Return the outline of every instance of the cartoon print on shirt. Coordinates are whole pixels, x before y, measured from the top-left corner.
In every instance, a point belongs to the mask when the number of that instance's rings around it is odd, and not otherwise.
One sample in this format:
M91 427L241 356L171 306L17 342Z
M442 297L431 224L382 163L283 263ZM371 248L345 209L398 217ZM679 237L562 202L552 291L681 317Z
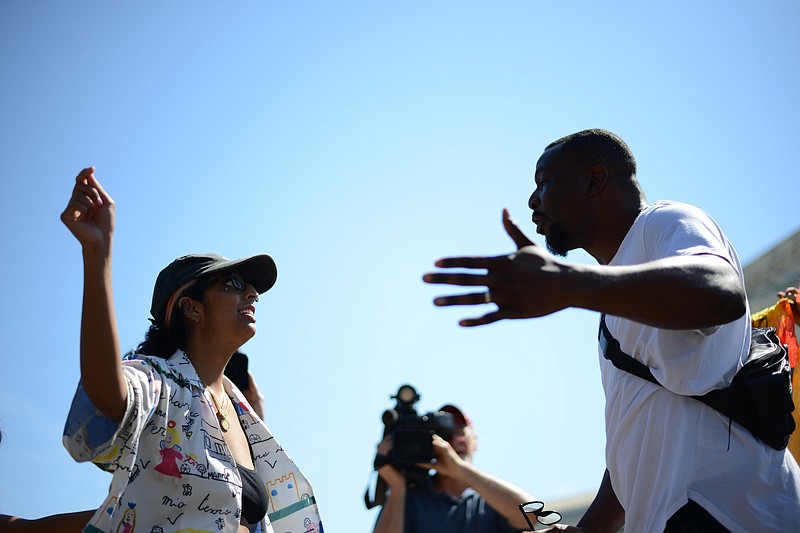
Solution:
M215 459L229 463L230 454L226 443L223 438L216 436L210 432L202 429L204 437L204 443L209 455Z
M194 425L196 418L200 417L199 413L193 412L187 410L185 414L185 421L186 423L181 426L181 429L187 438L191 438L193 431L192 429Z
M230 473L232 466L230 452L219 430L205 419L201 417L199 426L195 427L202 436L203 447L206 451L199 457L191 452L184 455L179 467L179 472L184 476L189 475L198 476L203 478L230 481ZM212 469L209 462L214 460L221 461L223 469L221 473L212 475L208 473Z
M134 533L136 521L136 513L135 508L136 504L128 502L128 509L126 509L123 515L121 522L117 528L116 533Z
M307 516L304 519L303 524L305 528L305 533L324 533L324 529L321 522L315 522L311 517ZM313 496L311 494L304 492L300 499L309 505L309 501L312 501Z
M316 530L316 528L311 518L307 517L304 520L305 533L309 533L317 531Z
M110 463L115 459L120 456L120 448L118 445L114 445L108 453L101 455L97 456L94 460L101 463Z
M114 514L115 507L118 499L115 497L111 497L105 502L105 506L102 508L102 512L110 516Z
M272 512L286 507L301 500L300 495L293 472L272 480L266 482L266 486L268 490L269 504Z
M66 444L73 456L89 459L108 454L114 455L115 483L100 511L96 513L90 525L105 533L219 533L219 523L223 524L223 531L236 531L241 520L241 483L233 460L202 384L190 365L180 364L177 357L167 362L156 360L162 373L138 362L142 372L150 371L146 382L138 376L130 381L136 398L142 398L127 417L132 422L113 436L86 438L92 421L99 415L94 408L81 418L73 411L65 433ZM279 510L300 500L297 494L310 493L308 483L261 421L255 419L251 409L234 389L230 397L252 448L254 462L259 470L274 471L263 478L276 480L266 488L276 490L271 499L273 507ZM321 533L321 526L316 515L316 503L312 503L276 520L284 531ZM191 383L191 388L184 388L182 381L175 383L165 376L178 377L185 367ZM197 517L188 522L184 513L189 511ZM131 361L125 368L126 373L132 374ZM274 523L265 515L263 524Z
M166 429L164 439L160 442L161 449L158 451L161 456L161 462L155 468L156 471L164 475L181 479L181 473L178 466L177 461L184 458L181 452L179 432L175 429L176 423L172 420L170 420Z
M184 460L180 467L180 472L184 475L198 475L196 474L192 474L193 467L201 477L207 472L207 466L203 464L198 462L198 457L194 454L187 454L184 458Z

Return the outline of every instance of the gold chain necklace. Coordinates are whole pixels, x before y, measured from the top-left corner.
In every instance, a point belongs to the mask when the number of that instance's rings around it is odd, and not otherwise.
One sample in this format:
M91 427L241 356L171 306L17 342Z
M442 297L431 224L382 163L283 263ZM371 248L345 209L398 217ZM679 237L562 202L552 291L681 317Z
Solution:
M227 432L230 428L230 424L227 419L228 415L227 404L227 394L225 394L223 399L224 405L220 406L214 394L209 387L207 389L212 399L214 406L216 409L216 414L221 428L223 432Z

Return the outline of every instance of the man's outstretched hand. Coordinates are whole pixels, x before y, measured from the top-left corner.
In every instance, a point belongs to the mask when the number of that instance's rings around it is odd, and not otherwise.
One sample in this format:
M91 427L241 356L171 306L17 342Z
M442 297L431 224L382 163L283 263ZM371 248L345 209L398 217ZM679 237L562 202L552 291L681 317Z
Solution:
M496 304L498 309L479 317L464 319L459 322L462 326L470 327L488 324L504 319L518 319L544 316L568 307L563 297L566 278L572 266L558 261L528 238L511 218L508 211L504 208L502 219L505 230L517 247L517 251L507 255L484 257L477 256L444 258L434 262L438 268L485 269L487 273L474 273L470 272L450 273L435 272L425 274L422 279L427 283L472 287L485 286L488 290L457 295L436 297L433 302L437 306Z

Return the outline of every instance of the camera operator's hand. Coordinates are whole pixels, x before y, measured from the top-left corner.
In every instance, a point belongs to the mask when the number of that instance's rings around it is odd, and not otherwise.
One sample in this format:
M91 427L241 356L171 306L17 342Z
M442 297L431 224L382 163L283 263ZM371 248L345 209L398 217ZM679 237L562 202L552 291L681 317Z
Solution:
M377 449L377 458L385 457L384 464L377 469L378 473L384 480L391 491L404 490L406 485L406 477L402 472L388 462L388 458L393 448L393 439L390 434L380 442Z
M463 467L468 463L459 456L450 443L445 440L438 435L433 435L433 448L436 459L436 463L425 463L417 465L424 468L432 468L436 470L439 475L458 479L463 471Z
M392 436L386 436L377 447L376 464L379 475L389 488L386 500L375 524L373 533L402 533L405 529L406 477L402 472L388 462L388 458L393 448L393 440Z

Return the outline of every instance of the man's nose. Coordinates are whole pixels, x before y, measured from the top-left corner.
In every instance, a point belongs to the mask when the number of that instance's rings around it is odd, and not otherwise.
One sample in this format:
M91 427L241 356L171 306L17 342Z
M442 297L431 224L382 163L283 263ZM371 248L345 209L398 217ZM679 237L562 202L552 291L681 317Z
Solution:
M537 190L534 190L529 199L528 204L528 205L531 210L535 210L538 208L539 202L539 198Z

